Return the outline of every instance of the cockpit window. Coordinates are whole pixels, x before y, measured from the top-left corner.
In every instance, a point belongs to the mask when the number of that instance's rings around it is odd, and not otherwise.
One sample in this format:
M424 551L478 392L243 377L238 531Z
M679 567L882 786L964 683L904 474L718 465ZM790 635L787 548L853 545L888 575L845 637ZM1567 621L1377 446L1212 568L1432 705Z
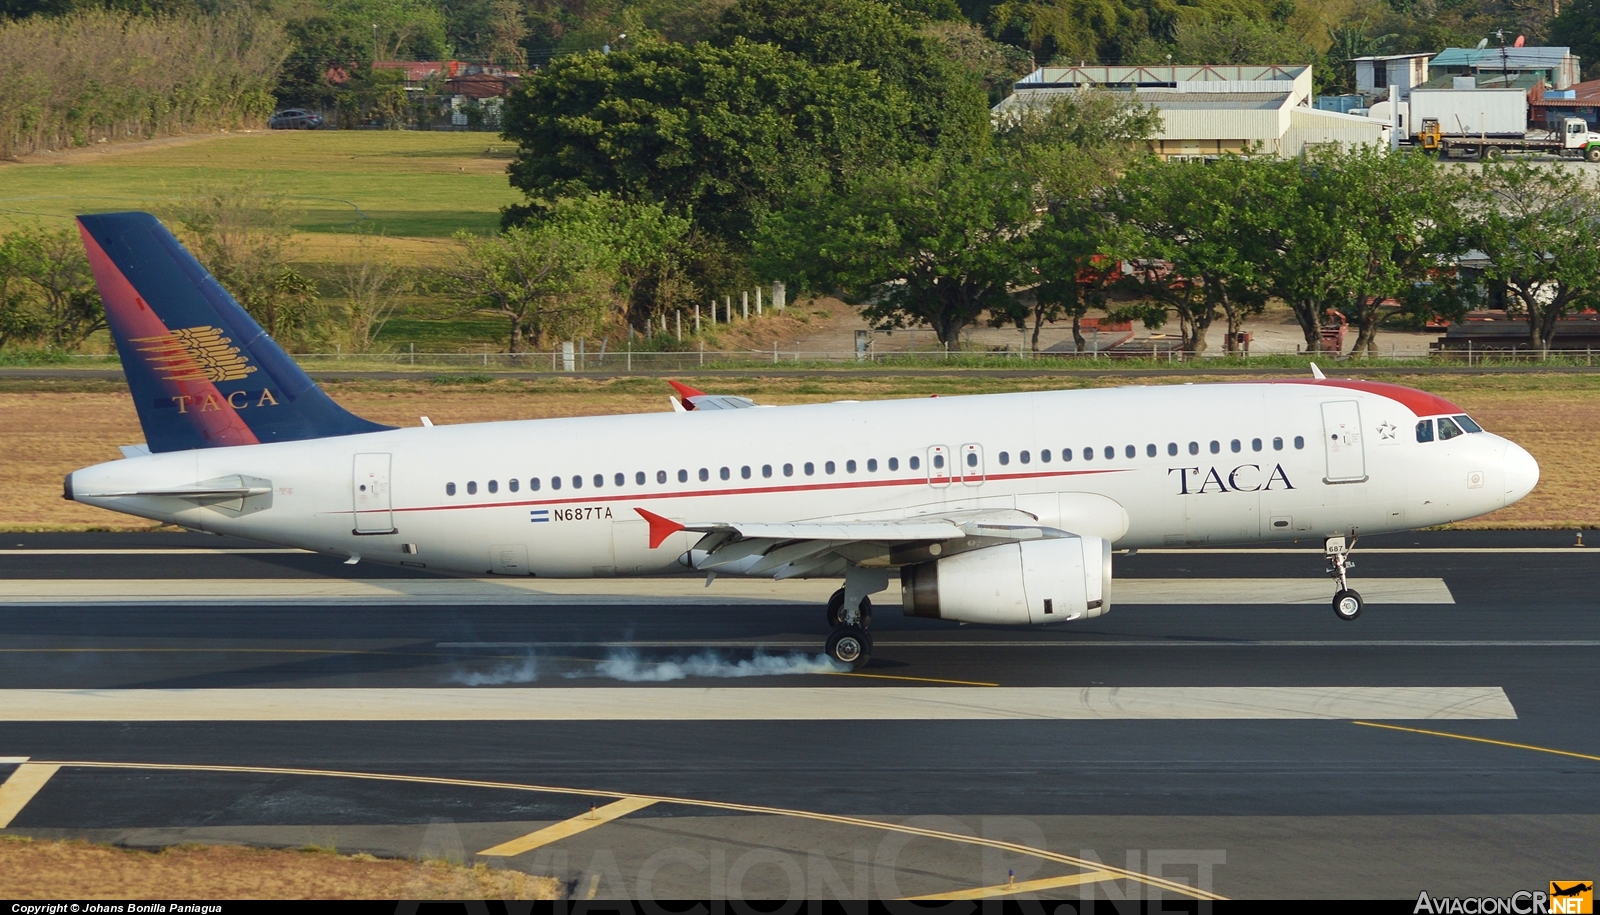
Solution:
M1425 419L1418 422L1416 426L1416 439L1418 443L1425 443L1434 441L1434 431L1433 420L1429 419Z
M1455 421L1448 417L1441 417L1437 420L1438 428L1438 436L1441 441L1449 440L1460 435L1465 434Z
M1454 421L1467 433L1479 433L1483 431L1482 427L1470 418L1464 414L1453 417Z

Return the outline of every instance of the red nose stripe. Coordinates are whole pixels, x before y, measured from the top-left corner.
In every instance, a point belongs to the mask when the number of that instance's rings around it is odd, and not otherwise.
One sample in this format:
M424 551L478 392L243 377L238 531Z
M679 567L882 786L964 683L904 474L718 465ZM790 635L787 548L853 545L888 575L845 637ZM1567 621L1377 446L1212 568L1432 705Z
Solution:
M1430 393L1401 385L1379 382L1343 379L1285 379L1276 383L1292 383L1353 390L1385 397L1400 403L1419 417L1447 414L1460 414L1466 412L1446 399Z

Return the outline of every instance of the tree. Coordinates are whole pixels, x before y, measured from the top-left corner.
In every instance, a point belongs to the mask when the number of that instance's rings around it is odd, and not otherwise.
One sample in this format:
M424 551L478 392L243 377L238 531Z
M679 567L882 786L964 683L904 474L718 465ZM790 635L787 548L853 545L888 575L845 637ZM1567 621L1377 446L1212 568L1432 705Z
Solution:
M716 39L726 44L747 41L773 44L811 63L822 66L855 64L878 75L882 83L900 88L909 101L909 137L931 146L943 145L961 147L985 143L988 132L988 104L974 74L955 60L947 43L918 29L908 17L878 0L740 0L724 14Z
M1474 182L1470 235L1473 246L1484 253L1488 263L1482 274L1487 282L1503 286L1516 309L1522 312L1529 327L1529 347L1547 353L1561 317L1571 311L1600 306L1600 191L1591 177L1577 170L1520 161L1487 164Z
M1562 4L1561 12L1549 24L1549 34L1553 43L1570 47L1572 52L1582 60L1589 62L1585 69L1585 76L1591 79L1600 74L1600 0L1570 0Z
M696 257L692 226L686 218L668 215L658 203L629 203L607 195L593 195L581 198L563 198L553 202L548 211L548 224L572 238L612 252L619 282L618 299L629 325L653 326L655 320L679 310L691 308L704 297L700 286L693 278Z
M506 229L497 236L482 238L460 233L455 236L459 246L457 258L444 277L448 289L461 296L467 308L499 315L508 321L508 353L521 353L529 343L535 346L596 331L603 326L614 305L616 278L613 252L563 232L559 226L548 224Z
M1080 353L1085 346L1080 321L1091 307L1105 308L1112 283L1120 278L1116 263L1104 255L1112 243L1114 224L1105 191L1133 161L1143 155L1141 145L1159 126L1158 114L1112 93L1062 93L1048 102L1019 108L998 125L997 145L1010 162L1031 179L1035 210L1042 214L1019 246L1024 263L1038 280L1029 297L1016 297L1010 311L996 313L993 319L1032 329L1031 350L1037 353L1042 325L1070 315L1075 344Z
M624 201L659 204L667 213L689 219L698 229L739 241L763 212L781 204L789 189L817 174L834 183L855 170L899 155L909 112L904 93L853 64L814 66L773 46L737 41L726 47L643 41L624 52L564 56L529 78L508 102L505 135L520 146L510 170L512 184L529 196L528 204L507 211L508 225L534 216L553 199L606 192Z
M961 331L990 309L1003 311L1012 307L1008 287L1020 276L1019 237L1033 218L1028 177L995 158L967 159L939 156L886 166L863 175L843 193L814 187L797 195L795 204L763 221L757 238L756 263L770 275L791 276L799 287L812 290L842 289L851 300L865 304L863 314L883 329L926 323L946 346L959 346Z
M1160 323L1168 312L1177 315L1186 356L1197 359L1207 348L1205 335L1220 310L1227 320L1231 353L1246 316L1259 313L1266 301L1267 277L1260 267L1265 253L1250 212L1260 184L1270 176L1264 160L1225 156L1212 163L1165 163L1150 161L1131 169L1118 189L1117 212L1121 225L1116 251L1136 267L1130 284L1156 304L1145 316L1147 323Z
M323 342L328 330L325 314L319 309L316 285L293 268L289 261L289 238L292 214L283 198L254 182L215 185L167 210L187 248L277 343L290 350Z
M11 233L0 245L0 325L0 339L39 336L51 348L64 351L74 350L94 332L107 327L104 311L78 232L70 228L52 230L30 225Z
M348 350L353 353L363 353L369 351L397 306L401 295L410 284L409 279L396 262L381 238L363 233L357 237L354 249L338 269L335 280L346 301L345 339Z

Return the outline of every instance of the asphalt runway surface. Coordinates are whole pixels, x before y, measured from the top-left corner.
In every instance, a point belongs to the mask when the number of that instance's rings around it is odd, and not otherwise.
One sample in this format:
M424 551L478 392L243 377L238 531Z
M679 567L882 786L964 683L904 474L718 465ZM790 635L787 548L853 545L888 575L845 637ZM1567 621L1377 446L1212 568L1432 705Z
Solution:
M1600 678L1593 673L1600 642L1600 548L1576 548L1573 532L1444 532L1366 538L1357 543L1353 580L1432 582L1431 603L1370 603L1360 620L1342 623L1325 603L1228 602L1225 595L1326 580L1319 548L1118 554L1114 574L1153 603L1118 602L1106 617L1048 628L1013 629L905 619L887 594L873 617L874 660L856 676L835 672L821 657L823 583L774 595L718 584L612 582L532 594L527 601L481 600L482 585L205 536L180 534L0 534L0 832L159 845L182 841L235 841L486 862L561 877L575 897L894 896L1022 890L1047 898L1267 897L1406 898L1544 890L1549 880L1592 879L1600 850ZM380 587L424 598L341 597Z

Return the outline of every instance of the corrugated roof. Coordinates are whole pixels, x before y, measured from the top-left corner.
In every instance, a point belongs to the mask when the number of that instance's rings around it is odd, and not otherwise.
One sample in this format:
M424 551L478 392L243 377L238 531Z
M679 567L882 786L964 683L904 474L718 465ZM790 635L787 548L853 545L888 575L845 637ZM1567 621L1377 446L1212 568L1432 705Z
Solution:
M1183 110L1217 109L1277 110L1287 104L1291 93L1253 92L1242 92L1238 93L1141 91L1132 93L1141 103L1160 109Z
M1144 86L1180 86L1184 83L1201 82L1293 81L1310 68L1302 65L1248 66L1181 66L1111 67L1095 66L1073 67L1041 67L1015 84L1016 89L1082 85L1131 87Z
M1413 52L1415 53L1383 55L1366 56L1349 59L1349 62L1406 60L1421 57L1431 57L1433 52Z
M1503 61L1508 68L1543 69L1558 67L1571 52L1569 47L1523 47L1504 49L1504 58L1500 48L1469 49L1465 48L1447 48L1431 60L1432 67L1500 67Z

